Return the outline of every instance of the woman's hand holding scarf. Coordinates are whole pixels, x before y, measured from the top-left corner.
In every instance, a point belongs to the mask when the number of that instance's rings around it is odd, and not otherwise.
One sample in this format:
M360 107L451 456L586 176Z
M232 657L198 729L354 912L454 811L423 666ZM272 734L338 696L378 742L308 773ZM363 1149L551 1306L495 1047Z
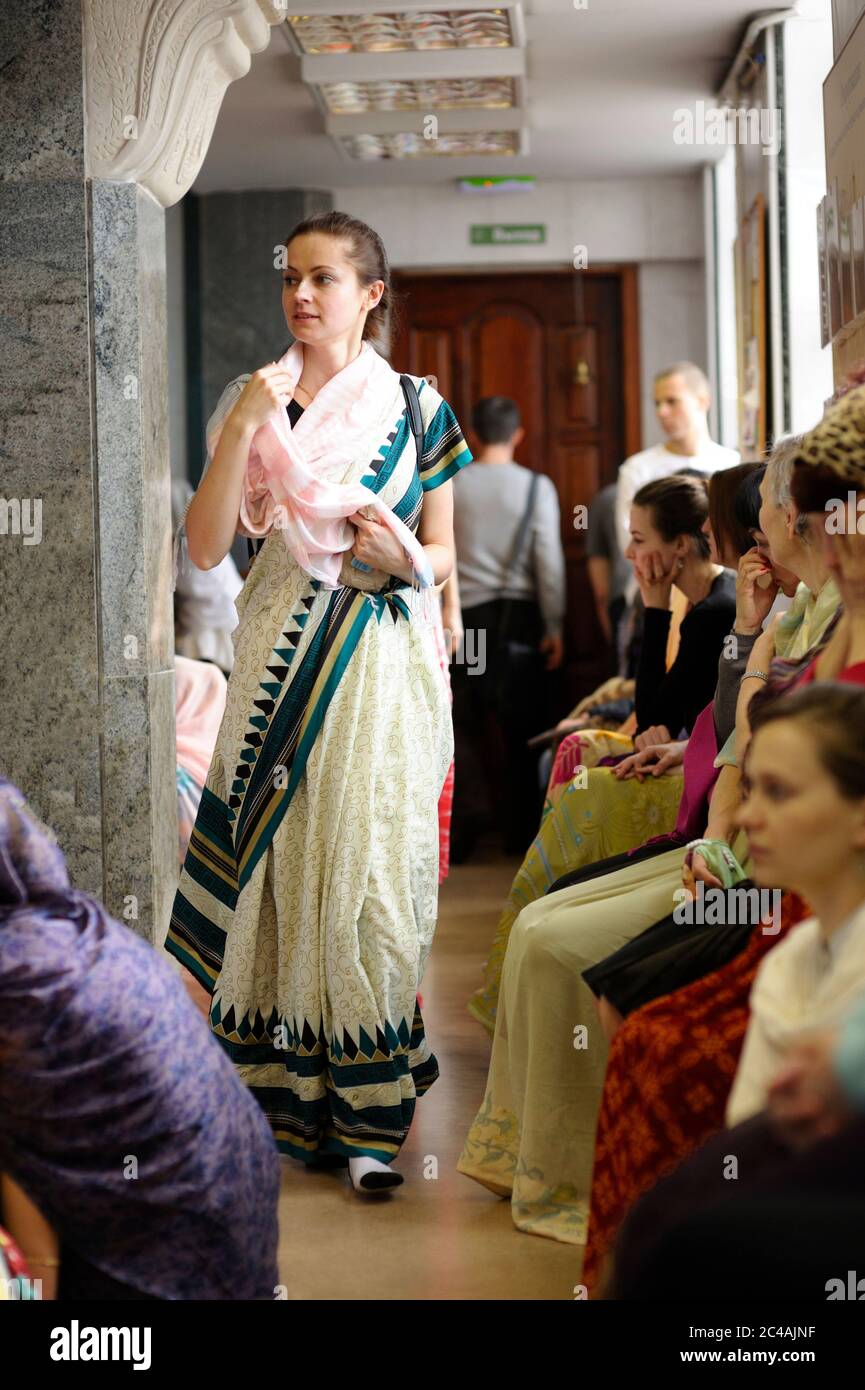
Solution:
M702 881L707 887L722 888L721 880L710 871L702 855L696 850L688 850L685 856L682 872L682 880L683 886L692 900L697 900L697 882Z
M378 519L364 514L363 509L348 517L349 522L357 529L351 553L359 562L411 583L414 571L411 562L396 536Z

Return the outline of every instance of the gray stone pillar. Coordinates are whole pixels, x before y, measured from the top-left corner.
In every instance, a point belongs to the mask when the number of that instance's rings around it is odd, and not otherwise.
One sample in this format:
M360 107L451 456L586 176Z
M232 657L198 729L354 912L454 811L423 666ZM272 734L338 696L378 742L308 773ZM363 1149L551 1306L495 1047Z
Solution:
M101 662L103 835L105 902L129 917L137 899L141 929L164 936L177 877L177 813L169 447L164 212L151 195L131 183L92 181L91 225L94 273L91 318L94 353L95 424L95 465L98 482L99 644Z
M92 182L85 177L81 0L58 0L49 7L33 3L4 7L0 45L5 59L0 100L0 447L0 645L3 693L0 703L0 765L59 837L75 884L95 894L144 936L162 933L176 876L176 812L167 445L165 436L164 215L156 199L133 184Z
M162 940L177 874L175 758L163 208L184 197L202 164L226 87L244 74L287 13L279 0L19 0L0 8L0 646L0 771L15 781L61 841L73 880L152 940Z

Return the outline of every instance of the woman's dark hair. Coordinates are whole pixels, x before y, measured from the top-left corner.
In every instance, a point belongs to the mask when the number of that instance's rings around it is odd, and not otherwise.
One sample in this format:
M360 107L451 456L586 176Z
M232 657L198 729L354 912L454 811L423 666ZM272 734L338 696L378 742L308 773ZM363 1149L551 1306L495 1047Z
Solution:
M840 498L845 498L849 485L840 478L837 472L827 466L814 466L797 462L794 466L791 483L792 498L799 512L804 513L825 512L828 501Z
M759 517L762 503L760 489L766 470L765 462L738 466L730 470L724 470L715 476L721 479L727 471L736 472L738 467L750 469L741 482L734 499L734 515L741 532L742 543L748 550L753 548L754 542L751 532L760 529Z
M508 442L522 422L517 404L510 398L502 396L490 396L479 399L472 412L472 428L482 444L494 444Z
M756 462L747 462L716 472L709 481L709 519L718 554L733 553L740 556L755 546L749 530L757 529L761 502L759 488L766 466Z
M681 535L690 536L694 541L696 554L701 558L708 558L710 552L708 537L701 531L708 514L708 494L707 479L674 474L651 482L638 489L632 504L649 509L653 525L665 541L673 542Z
M857 685L838 682L821 682L763 702L755 709L753 703L749 709L749 719L752 735L769 724L788 719L796 720L811 728L816 741L819 760L836 785L841 795L851 800L865 799L865 689Z
M368 312L361 337L378 345L385 340L388 323L393 324L398 307L398 296L391 283L391 273L384 245L379 235L370 226L346 213L334 211L305 219L296 225L285 239L286 248L296 237L312 234L323 234L342 240L347 246L347 258L353 267L362 286L368 286L377 280L382 280L385 286L380 302Z

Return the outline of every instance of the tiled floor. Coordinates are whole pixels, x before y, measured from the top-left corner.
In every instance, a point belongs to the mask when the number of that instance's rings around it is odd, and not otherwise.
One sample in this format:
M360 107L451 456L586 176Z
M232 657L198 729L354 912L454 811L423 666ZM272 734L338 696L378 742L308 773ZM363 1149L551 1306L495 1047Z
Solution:
M291 1299L572 1299L579 1279L580 1251L557 1242L519 1233L512 1223L508 1204L455 1171L465 1134L483 1095L490 1045L484 1030L466 1013L465 1002L475 988L516 863L487 853L483 861L453 868L441 892L439 926L422 989L427 1032L442 1075L417 1106L414 1124L397 1163L406 1183L391 1196L369 1199L353 1193L345 1171L315 1173L286 1158L280 1207L280 1273ZM423 1176L435 1166L438 1176Z

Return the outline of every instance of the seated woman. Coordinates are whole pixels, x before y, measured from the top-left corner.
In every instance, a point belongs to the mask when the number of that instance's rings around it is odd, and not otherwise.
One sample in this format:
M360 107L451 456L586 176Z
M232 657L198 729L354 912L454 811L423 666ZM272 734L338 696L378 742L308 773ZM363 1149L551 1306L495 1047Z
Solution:
M756 882L792 888L810 903L814 916L794 927L760 965L751 994L751 1017L727 1109L727 1123L738 1126L718 1136L640 1203L622 1232L616 1282L628 1296L648 1296L648 1276L658 1269L663 1297L683 1296L680 1273L687 1268L689 1289L695 1276L704 1296L703 1271L715 1261L719 1235L728 1219L751 1255L761 1258L753 1235L767 1236L766 1210L750 1232L739 1199L750 1209L757 1198L800 1189L800 1210L792 1227L799 1245L810 1199L842 1196L839 1168L847 1171L846 1205L849 1222L852 1194L861 1213L865 1191L865 1127L859 1124L841 1145L824 1146L817 1161L797 1162L798 1150L840 1132L856 1106L865 1111L865 751L865 692L854 685L831 683L812 686L761 708L755 719L746 772L747 797L739 817L750 841ZM826 1233L813 1228L804 1243L806 1262L820 1277L815 1287L799 1284L797 1297L825 1297L827 1275L833 1272L823 1244ZM692 1219L696 1208L706 1215L718 1204L709 1225L713 1242L696 1246ZM690 1230L689 1250L698 1257L674 1268L672 1250L682 1251ZM721 1238L721 1264L728 1275L730 1245ZM730 1155L737 1159L737 1182L730 1181ZM719 1290L718 1270L709 1273L709 1288ZM843 1228L843 1206L835 1213ZM777 1123L767 1124L768 1109Z
M755 926L740 952L711 973L681 988L648 958L616 971L615 962L604 962L607 988L623 1012L635 1007L613 1037L597 1130L589 1239L583 1279L589 1286L627 1208L644 1192L720 1126L748 1020L748 996L760 961L805 913L795 896L784 895L779 933L772 935ZM865 538L827 536L824 514L811 518L811 532L843 597L845 611L819 658L810 664L800 681L842 679L865 684L865 638L862 634L865 600L860 572L865 560ZM837 448L837 437L858 436L858 457L865 455L865 388L859 387L842 396L815 429L801 441L793 457L791 504L799 514L820 513L827 498L838 495L847 451ZM755 647L753 665L765 668L764 655ZM743 684L743 702L749 685L759 687L759 680ZM772 693L752 697L754 706ZM855 485L844 475L843 489ZM641 997L651 1000L637 1008Z
M711 553L707 522L709 508L704 481L675 475L646 485L637 495L632 510L632 542L627 555L634 565L646 609L644 637L636 685L637 721L647 744L690 729L696 714L711 697L717 680L719 654L736 612L735 579ZM674 766L669 777L655 779L643 786L616 782L608 768L587 767L613 751L621 756L633 751L634 741L621 735L603 732L570 736L558 751L541 827L518 872L499 922L484 973L484 984L471 999L468 1009L491 1033L494 1029L501 968L511 928L519 912L543 893L565 871L612 856L673 827L681 798L681 772ZM670 595L674 583L692 606L682 623L677 657L669 671L664 668L670 621ZM735 565L738 557L727 535L719 541L725 562ZM711 478L711 490L728 488L725 471ZM574 780L575 759L586 767L583 776Z
M43 1280L43 1295L67 1299L272 1299L277 1282L276 1255L279 1160L267 1120L194 1007L170 965L147 943L109 917L100 903L71 887L61 852L10 783L0 779L0 1169L3 1207L0 1220L20 1247L32 1277Z
M555 892L524 909L513 928L506 957L486 1097L470 1130L458 1168L498 1193L511 1194L513 1219L519 1228L578 1244L585 1243L596 1123L604 1079L607 1045L592 993L580 974L672 911L684 877L682 841L648 859L637 855L623 865L597 865L592 878ZM708 769L716 752L711 705L697 720L708 726L707 739L698 742L696 784L711 787L701 762L709 748ZM758 658L767 666L772 633L767 634ZM782 662L776 678L790 682L790 672ZM706 826L700 795L693 803ZM688 798L689 768L686 761L684 805ZM691 759L695 741L692 737L687 756Z
M746 832L756 884L794 890L811 908L814 915L793 929L760 966L751 994L749 1027L727 1108L727 1124L736 1124L765 1108L769 1086L791 1044L811 1032L836 1027L865 986L865 691L834 682L805 688L756 712L745 770L745 799L737 820Z
M722 746L714 765L721 773L713 795L706 841L710 849L725 851L739 800L737 740L747 743L749 702L755 695L759 700L759 684L745 670L761 672L775 658L783 657L789 666L783 682L790 687L797 677L794 659L817 629L826 633L838 610L839 591L828 570L809 517L797 511L791 493L793 463L800 441L786 441L778 448L760 485L760 524L765 528L764 545L780 563L806 576L807 584L800 585L791 608L774 629L758 638L760 612L737 614L735 639L739 660L737 670L722 660L714 706L715 741ZM647 1002L710 973L745 948L754 923L728 915L725 925L694 923L686 932L678 911L652 927L604 961L586 971L584 977L599 998L602 1021L609 1039L624 1016ZM733 731L725 741L722 726L727 716L718 709L729 698L735 707ZM747 587L750 568L761 564L759 548L742 559L742 572ZM719 879L704 868L697 873L708 887L719 888ZM744 854L744 836L732 845ZM765 589L762 596L764 610L771 596ZM752 587L752 606L758 602L757 592Z

